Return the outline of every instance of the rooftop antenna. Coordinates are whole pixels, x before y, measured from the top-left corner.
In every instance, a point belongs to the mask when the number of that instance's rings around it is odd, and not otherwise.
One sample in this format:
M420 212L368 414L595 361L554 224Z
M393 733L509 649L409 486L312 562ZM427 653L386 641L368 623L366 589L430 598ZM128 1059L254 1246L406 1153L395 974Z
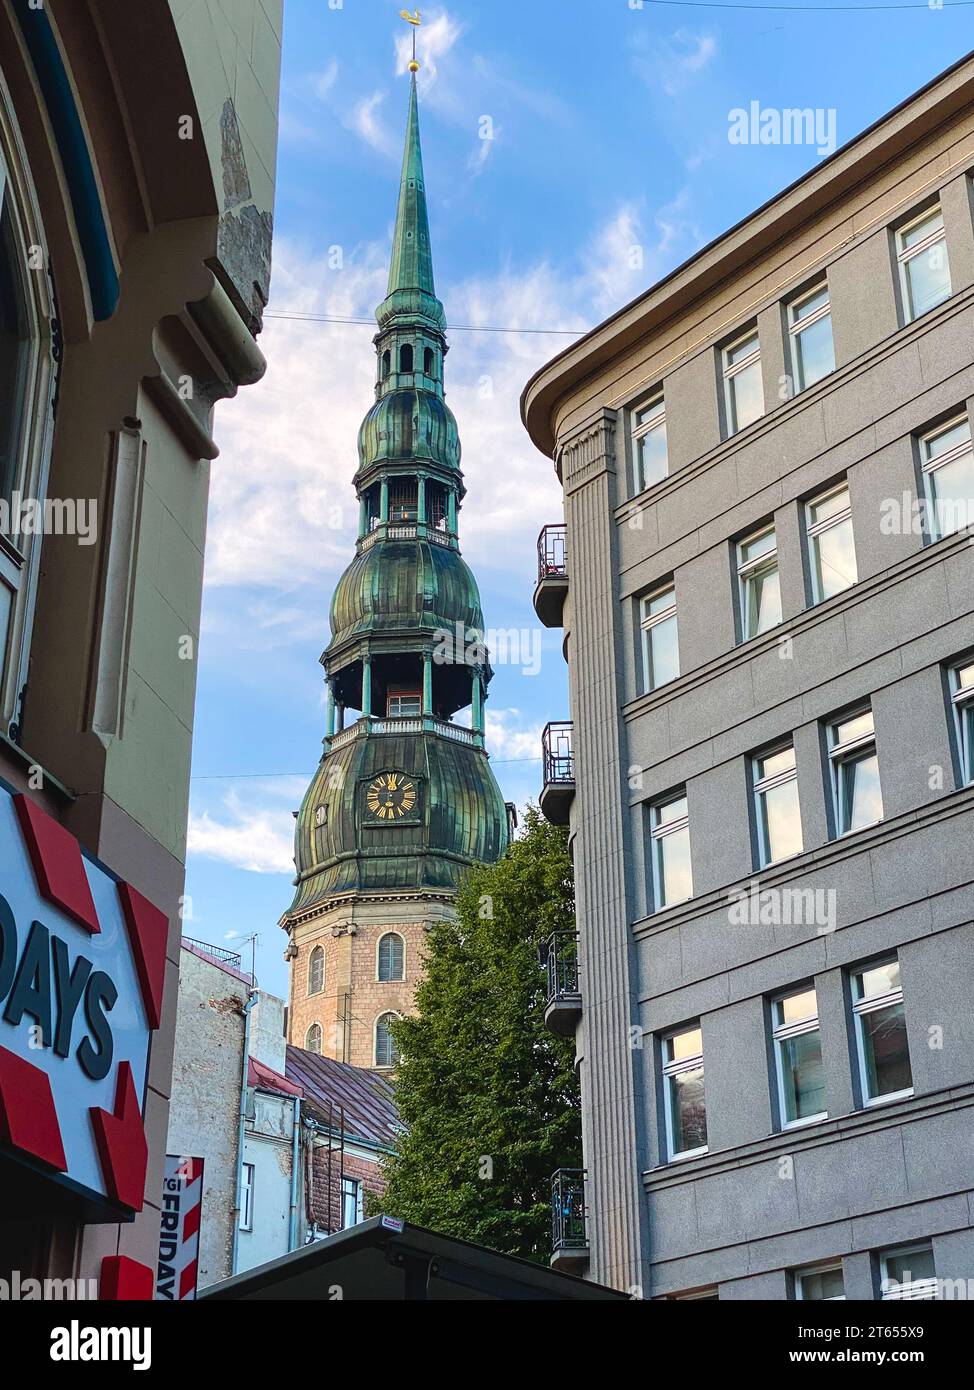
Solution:
M411 15L405 8L401 12L401 18L413 27L412 38L412 58L408 65L408 69L411 73L415 73L420 69L420 64L416 56L416 29L422 24L421 13L418 9Z

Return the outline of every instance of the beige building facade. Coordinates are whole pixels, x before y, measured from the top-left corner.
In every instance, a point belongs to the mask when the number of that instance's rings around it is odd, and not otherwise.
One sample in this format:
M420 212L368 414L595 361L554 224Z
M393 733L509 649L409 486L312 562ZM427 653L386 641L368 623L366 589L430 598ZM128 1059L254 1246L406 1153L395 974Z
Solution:
M42 7L6 0L0 7L0 163L3 183L0 525L0 784L21 825L8 815L0 861L0 895L10 908L0 984L10 991L0 1034L0 1270L102 1281L103 1287L142 1296L157 1254L172 1058L209 470L219 451L211 433L213 403L260 379L265 363L255 341L269 286L282 14L281 0L194 1L48 0ZM47 1017L45 1002L21 988L33 905L56 946L52 965L89 984L84 1007ZM28 1122L22 1102L33 1081L51 1100L49 1126ZM82 1036L96 976L101 992L101 1040ZM22 1043L29 1028L40 1029L43 1046L30 1056ZM28 510L44 522L26 527Z

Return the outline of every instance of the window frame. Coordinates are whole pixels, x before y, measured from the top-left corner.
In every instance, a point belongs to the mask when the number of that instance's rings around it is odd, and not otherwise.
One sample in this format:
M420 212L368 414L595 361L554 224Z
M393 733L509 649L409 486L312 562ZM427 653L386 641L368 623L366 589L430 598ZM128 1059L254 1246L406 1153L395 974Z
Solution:
M956 535L974 525L974 516L967 517L967 526L948 531L941 531L935 486L935 474L943 468L968 456L974 472L974 435L968 413L965 409L934 427L921 433L917 438L926 515L926 533L931 543ZM938 438L962 424L967 426L967 440L956 445L946 453L931 458L929 454L930 445Z
M343 1173L341 1178L342 1230L348 1230L361 1223L364 1219L364 1189L363 1180ZM347 1221L347 1205L350 1200L354 1202L354 1219L351 1223Z
M400 1055L394 1039L386 1030L390 1045L393 1060L387 1062L379 1060L379 1027L385 1019L393 1018L398 1019L403 1016L393 1010L385 1009L376 1017L373 1027L373 1064L376 1069L385 1070L393 1070L398 1064L400 1060Z
M324 949L321 945L317 945L312 948L309 958L307 981L307 997L312 997L322 992L324 988L325 956ZM315 968L319 961L321 965L320 978L318 985L314 988L314 980Z
M773 569L779 578L779 605L780 609L780 565L776 523L772 520L739 539L735 546L735 560L738 585L738 598L740 618L741 644L763 635L782 624L783 613L777 622L758 632L751 632L749 621L750 605L748 599L748 584L760 572ZM770 534L774 536L774 545L771 550L750 560L742 559L744 548Z
M964 688L960 683L960 672L970 668L974 673L974 653L966 658L953 662L948 669L949 690L957 745L961 781L964 786L974 784L974 684ZM969 713L969 719L964 717Z
M911 1242L907 1245L890 1247L879 1252L880 1294L881 1301L934 1301L939 1291L939 1281L936 1272L936 1260L932 1239ZM889 1260L894 1257L904 1257L921 1251L925 1253L929 1251L934 1267L934 1275L919 1280L911 1281L909 1285L897 1285L896 1291L889 1291L885 1287L890 1281L888 1271ZM914 1291L921 1288L925 1289L921 1294ZM903 1288L907 1292L899 1292Z
M653 912L693 900L692 874L692 850L689 831L689 804L685 788L655 800L649 805L650 823L650 839L652 870ZM687 897L669 902L664 900L660 842L669 836L686 831L691 891ZM686 813L675 820L664 823L657 822L658 813L663 808L681 800L687 803Z
M813 606L846 592L858 583L858 559L855 548L855 531L852 514L851 493L847 477L810 497L804 505L805 534L810 586ZM855 579L832 595L822 594L818 579L818 566L815 562L815 541L826 532L846 523L850 526L852 541L852 550L856 571ZM848 498L848 505L839 513L820 522L812 522L812 509L844 491Z
M17 435L17 465L11 481L12 490L43 503L47 496L55 424L54 409L61 367L54 357L54 308L50 275L47 271L47 240L28 160L6 84L0 76L0 213L9 202L12 235L20 254L19 280L26 323L25 355L21 364L22 412ZM36 603L43 533L18 536L17 543L5 536L0 539L0 587L10 594L5 626L0 622L0 731L19 741L20 698L26 684ZM28 273L28 251L36 247L45 250L44 269Z
M826 275L814 284L788 301L787 316L792 365L797 394L804 392L835 371L834 348L834 336L831 331L831 293ZM800 340L802 333L827 317L830 321L830 338L832 342L832 368L807 385L804 379L804 371ZM797 310L808 300L820 295L823 291L827 294L826 303L803 320L798 320L795 316Z
M315 1020L308 1025L305 1034L304 1050L310 1051L313 1055L322 1055L323 1041L323 1030L319 1021ZM312 1033L316 1028L318 1032L318 1048L310 1047L310 1038Z
M252 1234L254 1227L255 1183L256 1175L256 1167L255 1163L243 1161L241 1165L241 1200L239 1218L239 1231Z
M942 203L938 198L896 226L895 232L895 250L898 269L903 318L903 326L913 323L946 302L954 293L950 267L949 249L947 245L946 224ZM943 241L947 268L948 291L942 300L918 313L912 312L911 289L907 268L910 261L927 251L939 241ZM910 248L904 245L905 235L913 228L938 213L941 226L938 234L932 233Z
M758 867L762 869L783 863L804 853L803 829L801 823L801 802L798 781L797 756L793 738L777 743L751 756L752 803L754 808L758 855ZM802 836L802 846L792 853L775 859L771 858L771 840L768 828L766 793L794 781L798 803L799 830ZM781 772L759 777L759 763L788 750L792 751L794 766Z
M403 983L406 978L406 946L405 939L400 932L390 930L382 933L379 937L376 944L376 982L385 983ZM382 949L383 943L393 938L399 942L399 974L386 976L382 974Z
M882 815L876 820L860 826L845 828L845 789L841 771L847 762L860 760L850 756L871 746L876 759L881 802L882 798L882 778L879 763L874 718L871 703L854 708L839 717L828 720L827 730L828 753L832 777L832 797L836 839L860 832L882 823L885 817L885 805ZM847 723L868 713L873 719L871 732L840 743L834 742L834 736L840 725Z
M724 392L725 421L728 438L732 437L764 417L767 409L764 393L763 377L760 372L762 353L759 327L755 324L724 343L720 350L720 361ZM738 424L738 413L733 383L734 378L755 364L759 365L759 377L761 381L761 412L745 425ZM732 364L728 361L730 354L753 338L756 344L752 352L740 361Z
M844 1272L841 1259L798 1268L792 1271L794 1293L796 1301L848 1301L844 1290ZM805 1278L838 1272L843 1280L843 1294L820 1300L816 1299L812 1300L805 1297L803 1290L803 1282Z
M660 1052L662 1099L664 1114L665 1162L670 1163L701 1156L709 1151L709 1144L686 1150L676 1151L674 1142L671 1099L672 1093L671 1080L685 1071L700 1070L703 1074L704 1096L704 1115L706 1124L706 1071L704 1060L702 1029L700 1022L696 1021L669 1030L660 1036ZM668 1061L666 1054L668 1044L675 1038L695 1031L700 1033L700 1051L686 1058Z
M671 578L640 597L639 602L639 614L642 666L642 694L650 694L680 678L679 629L675 583ZM677 673L668 680L653 684L649 678L654 666L650 659L652 629L672 619L676 624ZM649 607L654 601L668 593L672 593L672 603L663 611L657 614L648 614Z
M790 987L773 995L769 1000L770 1010L771 1036L775 1073L779 1131L784 1132L802 1128L818 1123L828 1118L829 1113L827 1109L809 1116L786 1120L785 1082L780 1043L789 1039L814 1032L818 1034L821 1042L821 1021L816 987L813 981L803 985ZM776 1006L784 1000L810 992L815 995L815 1013L793 1023L776 1023ZM824 1077L824 1057L822 1064Z
M898 1004L905 1004L901 978L900 986L881 995L857 996L857 983L865 973L894 961L900 966L898 954L894 953L851 967L848 971L856 1050L860 1095L863 1108L871 1108L911 1097L915 1092L914 1086L874 1096L870 1095L866 1065L865 1038L861 1020L864 1015ZM907 1057L909 1061L912 1081L912 1062L909 1055L909 1040L906 1028L904 1008L904 1029L907 1039Z
M420 718L422 714L422 692L419 688L415 689L391 691L387 692L386 701L386 718ZM404 713L400 712L393 713L392 708L393 701L407 699L416 702L418 707L415 713Z
M632 474L633 496L637 496L649 488L654 487L669 477L668 440L666 435L667 421L664 389L661 387L654 391L639 404L629 407L630 427L630 443L632 458ZM647 484L641 465L641 441L659 429L663 430L667 444L666 471L662 477ZM641 425L636 423L639 416L658 407L660 407L659 414Z

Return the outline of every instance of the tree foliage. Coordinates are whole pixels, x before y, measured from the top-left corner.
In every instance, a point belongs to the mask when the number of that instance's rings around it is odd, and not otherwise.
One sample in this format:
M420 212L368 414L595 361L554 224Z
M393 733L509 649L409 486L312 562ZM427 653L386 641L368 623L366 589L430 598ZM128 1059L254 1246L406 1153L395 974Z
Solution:
M399 1021L393 1029L402 1057L396 1076L396 1099L405 1127L397 1155L386 1163L387 1189L376 1210L503 1252L547 1262L550 1251L550 1175L561 1166L579 1166L581 1147L578 1085L574 1069L574 1042L552 1036L544 1027L545 974L539 962L539 948L553 930L574 930L573 876L565 829L549 825L530 807L524 830L499 862L470 871L459 893L457 919L435 924L428 935L424 978L416 993L417 1015Z

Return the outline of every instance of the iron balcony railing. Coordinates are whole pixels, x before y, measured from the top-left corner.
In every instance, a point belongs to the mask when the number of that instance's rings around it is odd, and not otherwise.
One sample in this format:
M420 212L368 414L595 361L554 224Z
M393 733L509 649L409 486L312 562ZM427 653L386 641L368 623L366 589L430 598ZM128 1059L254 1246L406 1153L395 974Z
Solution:
M584 1250L587 1246L585 1191L585 1171L580 1169L559 1169L552 1175L551 1182L552 1235L552 1253L573 1250Z
M203 941L183 936L181 941L189 945L238 971L241 967L241 958L240 954L215 946Z
M539 534L537 545L538 553L538 581L553 578L567 578L566 524L552 524L544 527Z
M571 721L548 722L544 729L542 736L544 785L575 785L575 772Z
M579 973L578 968L577 933L566 929L553 932L544 942L541 949L542 961L547 973L547 1006L560 999L579 994Z

